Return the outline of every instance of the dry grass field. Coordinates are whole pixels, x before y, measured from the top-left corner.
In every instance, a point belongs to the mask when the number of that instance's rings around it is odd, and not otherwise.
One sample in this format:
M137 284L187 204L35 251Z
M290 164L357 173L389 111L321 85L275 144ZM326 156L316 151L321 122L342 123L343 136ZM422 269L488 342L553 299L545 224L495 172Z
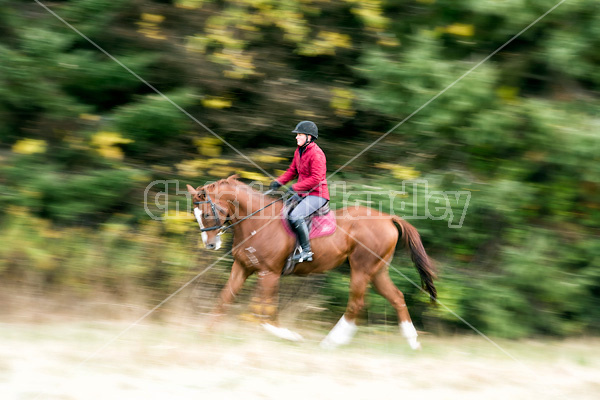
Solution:
M437 337L432 335L421 335L423 350L414 353L394 329L362 328L350 346L326 352L317 345L327 331L294 327L306 339L298 343L286 342L272 337L255 324L230 320L211 333L204 331L202 320L188 320L175 323L144 322L132 327L126 322L66 318L35 323L11 320L0 323L0 399L11 400L54 399L144 399L274 399L278 400L357 399L576 399L600 399L600 339L495 341L510 357L480 336ZM114 339L129 327L128 331Z

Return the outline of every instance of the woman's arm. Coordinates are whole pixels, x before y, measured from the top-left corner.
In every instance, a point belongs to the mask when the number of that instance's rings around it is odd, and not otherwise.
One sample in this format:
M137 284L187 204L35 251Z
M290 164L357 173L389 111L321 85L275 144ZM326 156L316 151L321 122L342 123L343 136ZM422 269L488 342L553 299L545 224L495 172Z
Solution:
M277 181L283 185L284 185L293 179L298 175L296 159L296 155L298 151L299 150L296 150L292 161L286 172L283 174L278 178L275 180Z

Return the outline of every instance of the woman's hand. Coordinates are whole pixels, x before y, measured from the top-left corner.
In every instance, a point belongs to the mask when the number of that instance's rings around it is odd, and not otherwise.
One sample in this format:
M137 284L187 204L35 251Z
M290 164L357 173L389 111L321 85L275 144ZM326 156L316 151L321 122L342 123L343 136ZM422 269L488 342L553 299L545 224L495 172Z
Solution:
M270 186L270 190L273 191L277 191L282 185L282 184L275 180L276 181L271 182Z

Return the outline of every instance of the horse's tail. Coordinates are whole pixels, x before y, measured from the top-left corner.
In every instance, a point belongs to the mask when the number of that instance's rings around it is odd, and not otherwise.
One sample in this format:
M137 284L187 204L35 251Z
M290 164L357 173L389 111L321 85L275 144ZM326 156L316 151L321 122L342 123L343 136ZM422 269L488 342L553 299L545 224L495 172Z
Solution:
M406 221L401 218L396 216L392 216L392 220L400 229L401 239L403 240L405 247L409 250L412 260L420 275L422 288L429 293L432 301L435 301L437 297L437 292L433 282L436 277L436 270L433 264L429 258L424 248L419 234L416 228Z

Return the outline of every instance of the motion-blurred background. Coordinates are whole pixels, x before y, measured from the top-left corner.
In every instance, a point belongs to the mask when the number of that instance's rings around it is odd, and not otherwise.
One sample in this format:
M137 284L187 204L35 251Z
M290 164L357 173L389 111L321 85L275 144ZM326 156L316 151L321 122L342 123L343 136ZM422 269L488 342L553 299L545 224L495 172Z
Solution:
M403 181L426 180L430 191L470 191L471 197L461 228L449 228L449 220L414 219L428 252L440 268L438 290L442 303L483 332L497 337L520 338L536 335L573 336L596 333L600 327L600 115L600 4L594 0L566 1L331 178L356 191L401 191ZM57 315L137 318L213 263L218 257L198 247L198 228L191 217L172 208L152 209L174 218L153 221L144 210L144 191L154 180L176 180L196 186L237 173L246 181L270 182L269 177L34 1L0 1L0 300L2 319L39 320ZM45 2L53 11L274 177L287 167L296 144L291 131L298 121L309 119L317 123L330 174L402 121L555 5L557 1L493 0L243 0L233 1L187 0L83 0ZM307 302L286 308L296 318L330 323L339 319L347 299L347 271L343 268L326 276L282 282L282 306L301 298ZM207 312L227 277L230 258L210 269L174 301L159 309L151 318ZM445 307L429 307L427 297L393 270L393 279L405 293L417 328L439 333L471 331ZM395 314L381 297L369 294L363 325L395 324ZM150 193L151 207L160 191L169 191L168 204L187 199L173 187L154 185ZM392 264L417 283L419 279L408 258L399 253ZM420 197L413 209L391 210L400 215L425 214L425 200ZM249 282L239 312L250 315L251 287ZM342 195L335 194L331 204L341 206ZM456 215L466 206L452 203Z

